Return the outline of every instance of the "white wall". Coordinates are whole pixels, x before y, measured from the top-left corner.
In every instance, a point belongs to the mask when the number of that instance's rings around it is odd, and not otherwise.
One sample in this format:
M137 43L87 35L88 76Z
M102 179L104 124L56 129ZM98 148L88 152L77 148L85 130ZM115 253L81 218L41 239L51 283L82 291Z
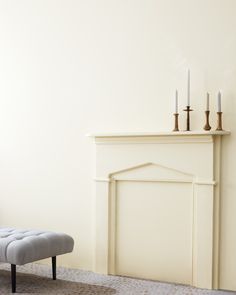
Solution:
M22 227L35 227L68 232L75 238L76 248L73 254L61 258L61 264L87 269L93 269L93 212L92 181L93 149L91 140L84 136L89 131L159 131L172 129L173 96L177 86L180 93L181 109L186 105L186 70L190 67L192 86L191 101L195 111L192 115L192 129L201 129L203 125L206 90L211 93L212 124L215 129L215 104L217 91L221 88L223 95L224 126L232 131L232 135L224 140L223 148L221 258L221 288L236 290L236 230L236 181L236 160L233 156L235 151L236 102L236 35L235 0L144 0L112 0L66 0L0 0L0 180L0 224ZM183 121L184 116L181 111L181 128L184 128Z

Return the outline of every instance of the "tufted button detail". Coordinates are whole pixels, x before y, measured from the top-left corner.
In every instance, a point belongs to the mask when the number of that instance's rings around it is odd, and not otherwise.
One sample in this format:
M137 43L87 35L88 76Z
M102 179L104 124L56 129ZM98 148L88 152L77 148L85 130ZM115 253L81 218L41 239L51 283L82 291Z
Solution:
M72 252L74 244L73 239L69 236L63 233L58 233L47 231L32 230L32 229L27 230L23 229L5 228L0 228L0 262L7 262L12 264L21 265L30 262L71 252Z

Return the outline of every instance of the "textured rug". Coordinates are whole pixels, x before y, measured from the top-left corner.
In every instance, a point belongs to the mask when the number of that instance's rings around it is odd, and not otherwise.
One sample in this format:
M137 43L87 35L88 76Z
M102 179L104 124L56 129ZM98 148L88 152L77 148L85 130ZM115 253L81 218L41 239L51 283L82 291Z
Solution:
M117 293L114 289L107 287L102 286L69 281L63 280L57 279L59 280L53 281L52 279L29 274L17 273L17 293L24 294L67 294L65 295L73 294L92 295L96 294L101 295L109 295ZM9 294L11 289L10 280L10 271L0 270L0 294Z
M220 291L199 289L188 286L159 282L115 276L102 275L87 271L58 267L57 272L58 279L54 282L51 278L51 266L34 263L19 267L17 267L17 293L22 294L62 294L71 295L75 294L88 295L104 295L108 294L125 295L236 295L236 292ZM0 294L10 294L10 268L8 264L0 264Z

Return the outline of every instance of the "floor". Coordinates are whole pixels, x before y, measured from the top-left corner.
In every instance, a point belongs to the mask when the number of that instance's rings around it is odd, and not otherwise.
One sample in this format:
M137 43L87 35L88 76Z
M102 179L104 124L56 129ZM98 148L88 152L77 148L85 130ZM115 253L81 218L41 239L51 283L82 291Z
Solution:
M75 269L69 269L61 267L58 267L57 272L57 278L63 280L79 282L89 284L102 286L115 289L117 295L185 295L236 295L236 292L221 291L198 289L188 286L157 282L138 279L134 279L125 277L111 276L96 274L92 272L88 271L84 271ZM24 266L17 267L17 271L20 272L33 274L41 276L51 277L51 267L47 265L39 264L33 263L35 264L28 264ZM0 270L10 270L9 264L0 264ZM39 294L41 292L36 292Z

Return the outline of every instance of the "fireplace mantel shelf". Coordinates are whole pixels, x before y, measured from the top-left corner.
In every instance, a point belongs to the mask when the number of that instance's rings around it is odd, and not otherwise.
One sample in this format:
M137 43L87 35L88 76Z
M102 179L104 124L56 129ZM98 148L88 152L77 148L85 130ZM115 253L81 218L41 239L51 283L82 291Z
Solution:
M171 131L131 132L96 132L86 135L92 138L96 146L96 166L95 170L96 202L96 210L95 271L100 273L118 275L125 275L192 285L200 288L219 289L219 247L221 188L221 152L223 136L230 135L230 131L214 131L195 130L175 132ZM139 256L141 260L135 258Z
M229 135L231 131L207 131L209 132L203 131L182 131L178 132L128 132L100 133L90 133L85 136L96 138L103 137L101 138L109 137L107 138L116 137L150 137L169 136L218 136Z

